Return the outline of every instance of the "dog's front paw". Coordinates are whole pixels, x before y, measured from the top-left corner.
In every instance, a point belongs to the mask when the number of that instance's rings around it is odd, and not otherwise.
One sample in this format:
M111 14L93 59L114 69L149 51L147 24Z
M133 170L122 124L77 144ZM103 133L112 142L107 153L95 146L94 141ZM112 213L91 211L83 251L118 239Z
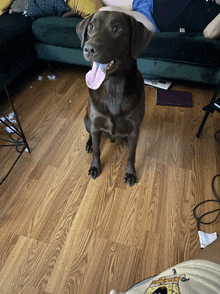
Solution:
M89 170L88 175L91 175L92 178L95 179L100 175L101 171L99 167L98 168L94 166L91 166Z
M137 183L137 178L136 174L128 173L126 173L124 177L124 183L128 183L131 187L132 186L136 183Z

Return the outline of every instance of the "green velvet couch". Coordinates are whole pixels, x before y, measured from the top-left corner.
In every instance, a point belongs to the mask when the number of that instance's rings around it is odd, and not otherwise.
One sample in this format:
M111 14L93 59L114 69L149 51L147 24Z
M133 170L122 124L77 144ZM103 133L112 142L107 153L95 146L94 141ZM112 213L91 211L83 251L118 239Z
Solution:
M152 40L146 50L142 52L137 61L139 70L145 75L149 75L173 80L174 79L188 80L205 83L216 84L220 81L220 40L205 39L201 33L165 33L155 33ZM81 65L90 65L85 60L80 45L80 41L76 33L76 26L82 19L79 17L75 16L70 18L54 17L48 17L35 20L32 26L33 33L36 39L35 46L38 58L43 59L63 62Z
M51 61L55 61L86 66L90 65L85 61L79 39L76 33L76 26L83 19L79 16L63 17L53 16L41 18L34 20L19 14L17 15L5 15L0 17L0 92L4 86L9 84L24 71L35 63L37 59L41 59ZM153 38L146 50L142 52L137 61L141 74L174 80L176 79L187 80L212 84L217 84L220 80L220 40L212 40L204 38L201 33L192 34L192 33L159 33L155 33Z

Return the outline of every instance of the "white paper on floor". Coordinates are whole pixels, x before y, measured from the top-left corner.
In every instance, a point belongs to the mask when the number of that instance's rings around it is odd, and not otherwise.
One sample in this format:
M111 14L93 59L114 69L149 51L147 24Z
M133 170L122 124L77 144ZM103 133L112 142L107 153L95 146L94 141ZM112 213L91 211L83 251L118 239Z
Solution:
M8 120L12 123L16 123L15 116L14 112L10 113L6 116ZM15 129L12 125L10 128L6 126L5 129L8 133L13 133ZM2 121L3 121L7 123L7 121L5 117L1 117L0 123L2 123Z
M47 76L49 80L55 80L56 78L56 76L54 75L51 76L49 75Z
M206 233L202 231L198 231L200 242L201 248L204 248L213 242L217 239L217 234L216 232L209 234L210 233Z

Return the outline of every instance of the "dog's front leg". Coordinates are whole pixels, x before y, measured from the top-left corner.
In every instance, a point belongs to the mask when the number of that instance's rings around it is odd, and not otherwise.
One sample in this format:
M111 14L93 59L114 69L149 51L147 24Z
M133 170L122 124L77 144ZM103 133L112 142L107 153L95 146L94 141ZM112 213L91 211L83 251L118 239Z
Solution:
M138 134L131 135L128 137L128 141L129 153L127 160L126 173L124 177L124 182L130 184L128 185L133 186L136 182L137 184L137 178L135 168L135 162L136 150L138 139L139 134L137 133Z
M92 178L95 179L99 176L101 172L100 163L100 152L99 145L100 141L101 133L100 131L91 131L92 144L93 148L93 158L92 163L89 170L88 174L91 175Z

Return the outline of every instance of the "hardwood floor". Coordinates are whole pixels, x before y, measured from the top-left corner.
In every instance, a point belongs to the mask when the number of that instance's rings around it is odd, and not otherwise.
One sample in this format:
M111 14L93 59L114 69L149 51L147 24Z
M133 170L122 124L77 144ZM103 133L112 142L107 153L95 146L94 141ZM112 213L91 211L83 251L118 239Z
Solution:
M31 153L24 153L10 175L0 188L0 293L35 294L99 294L107 294L113 288L119 291L125 291L141 280L154 275L180 262L187 260L200 250L196 222L191 211L195 205L205 199L214 199L211 184L212 179L220 170L220 145L214 139L214 134L220 127L220 115L216 113L209 117L200 140L195 136L204 114L201 108L209 103L215 87L208 85L184 82L174 84L173 89L191 91L193 99L193 108L187 108L156 106L156 89L146 87L146 114L142 124L137 150L136 169L139 181L132 188L123 182L128 151L126 146L103 139L101 145L102 174L95 181L87 175L91 160L91 155L86 153L85 146L88 136L84 126L84 118L88 95L88 90L84 81L87 68L65 65L53 70L44 69L33 74L14 90L10 91L24 131L31 149ZM13 160L14 151L3 147L0 151L0 161L1 177L5 174ZM212 225L200 227L207 232L220 231L220 219ZM6 102L2 107L5 113L11 112ZM56 74L56 80L48 80L47 75ZM0 124L0 136L4 136L5 129ZM218 206L206 204L204 211ZM38 80L38 75L44 76L42 81Z

